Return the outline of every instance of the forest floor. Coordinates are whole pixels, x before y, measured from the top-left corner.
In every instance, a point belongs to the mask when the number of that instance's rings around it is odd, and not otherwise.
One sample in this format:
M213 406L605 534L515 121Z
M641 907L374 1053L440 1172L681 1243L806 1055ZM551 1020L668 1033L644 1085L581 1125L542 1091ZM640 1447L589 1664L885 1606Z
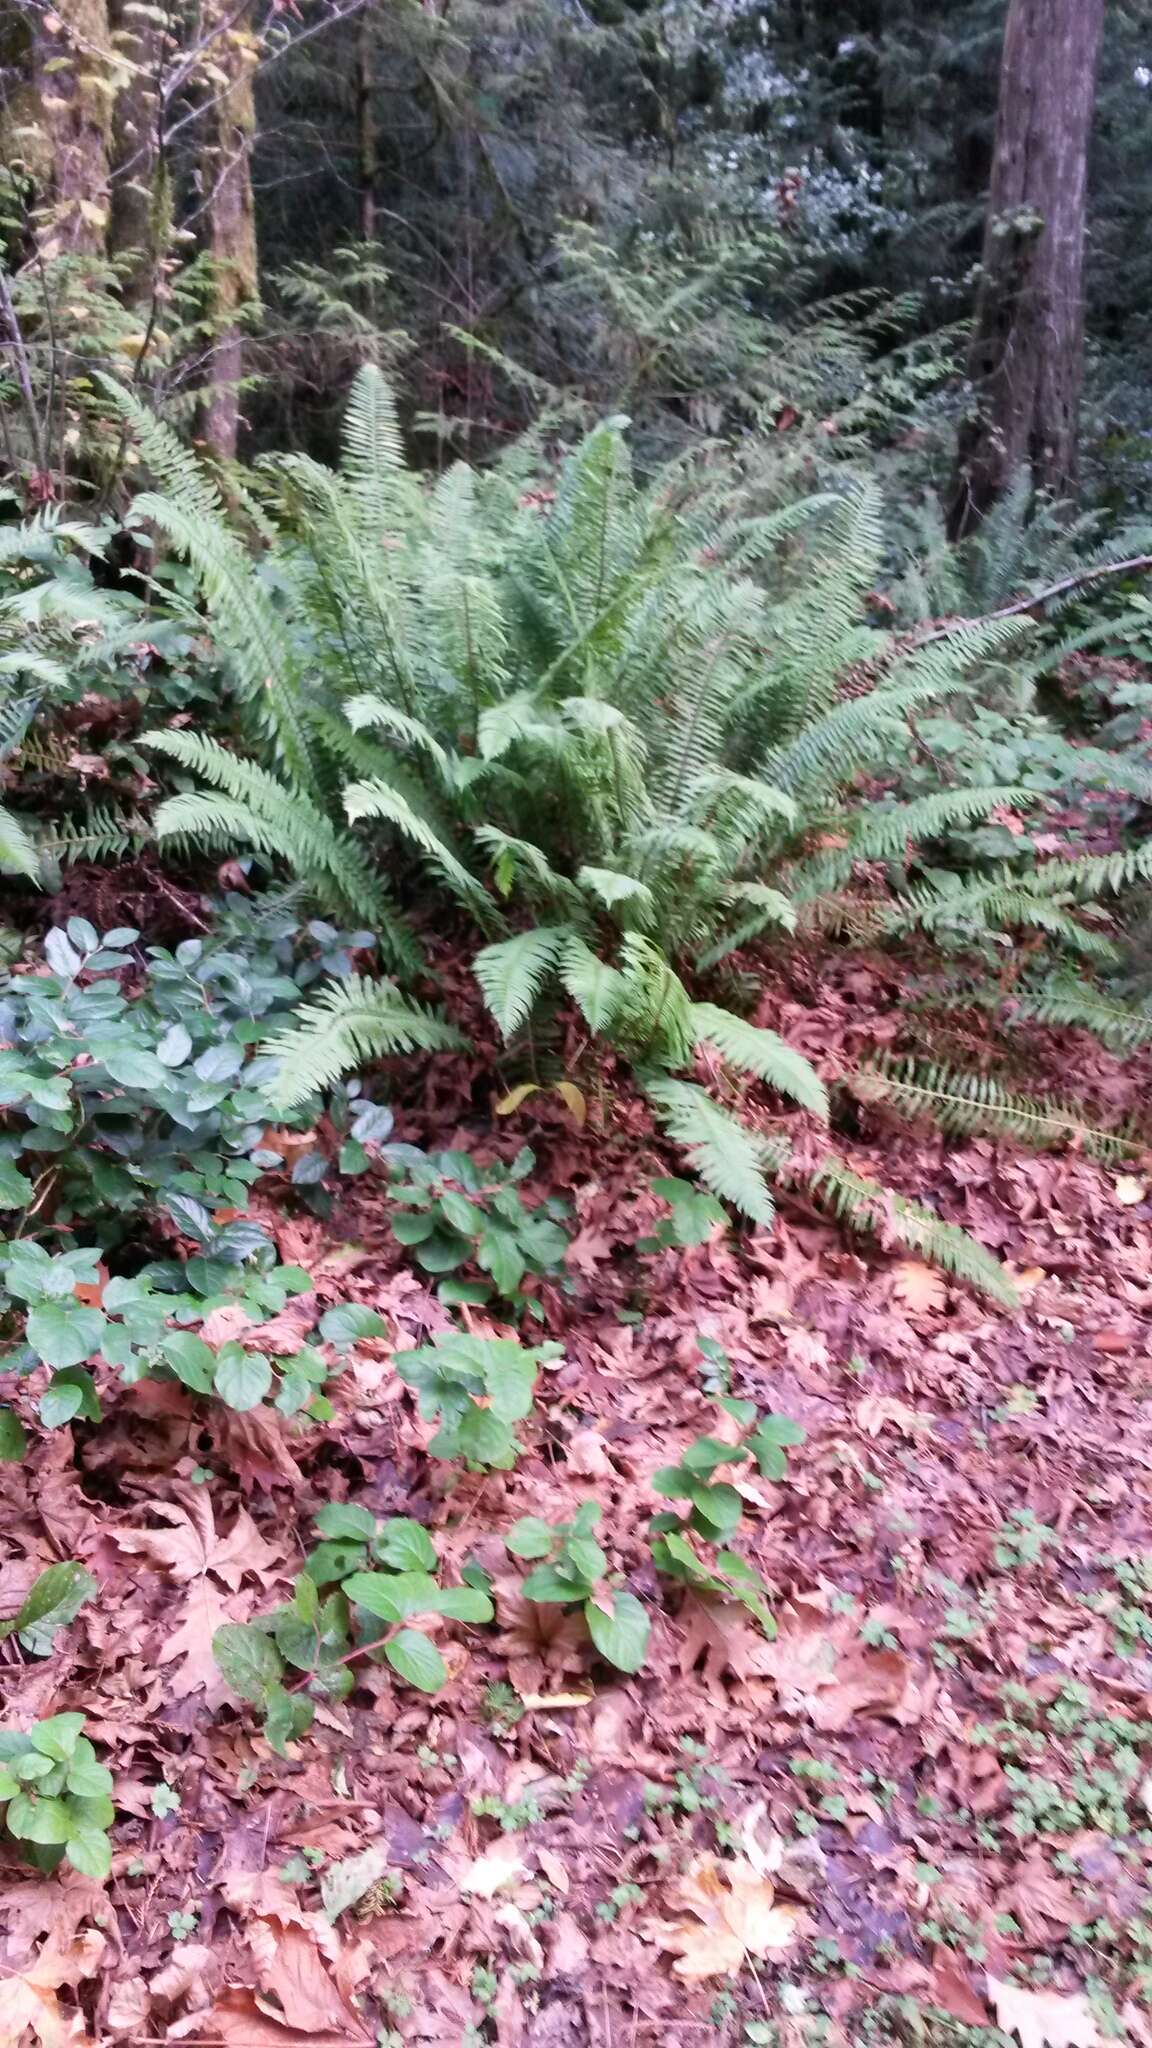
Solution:
M997 1311L914 1260L862 1243L791 1203L772 1234L717 1234L701 1248L636 1258L657 1209L647 1181L667 1166L636 1137L627 1100L604 1096L576 1132L558 1106L523 1110L494 1142L536 1150L535 1192L567 1193L575 1209L569 1291L545 1289L550 1332L564 1341L514 1473L469 1476L434 1462L384 1341L361 1343L335 1387L336 1421L321 1431L195 1405L181 1388L146 1382L124 1392L100 1432L51 1433L23 1466L0 1466L0 1612L56 1557L82 1559L102 1588L47 1660L0 1652L6 1720L79 1707L116 1778L115 1864L109 1884L0 1869L2 1964L34 1993L34 2040L230 2048L332 2048L381 2043L573 2048L972 2040L998 2023L1029 2048L1087 2048L1115 2031L1152 2045L1152 1177L1128 1167L870 1128L844 1147L854 1163L961 1222L1013 1266L1024 1306ZM212 1630L284 1599L321 1504L335 1498L426 1521L451 1566L478 1560L497 1582L498 1627L445 1636L451 1684L427 1700L374 1664L284 1760L226 1690L210 1655ZM731 1363L731 1389L804 1425L785 1483L747 1488L745 1525L779 1622L773 1642L743 1612L661 1597L646 1546L652 1472L725 1420L708 1390L697 1335L712 1336ZM601 1541L656 1617L648 1663L635 1679L592 1665L573 1625L524 1601L498 1533L526 1511L561 1521L587 1496L602 1504ZM372 1302L404 1346L447 1318L387 1233L384 1200L363 1180L334 1222L264 1206L284 1256L308 1267L319 1298ZM826 979L819 1008L784 1001L771 1020L813 1055L883 1030L893 992L859 974ZM399 1116L397 1135L425 1143L476 1142L475 1070L441 1056ZM1118 1108L1147 1094L1147 1063L1113 1063L1071 1035L1038 1041L1049 1070ZM344 1913L333 1868L372 1848L382 1874Z

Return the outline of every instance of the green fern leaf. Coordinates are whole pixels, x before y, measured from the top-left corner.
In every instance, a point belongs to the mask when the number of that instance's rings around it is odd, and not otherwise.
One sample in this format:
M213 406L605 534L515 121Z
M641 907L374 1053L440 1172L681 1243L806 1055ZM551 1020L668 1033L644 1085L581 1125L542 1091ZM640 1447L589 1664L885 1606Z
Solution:
M402 998L393 983L353 976L344 980L296 1013L293 1023L267 1040L261 1050L280 1061L279 1071L267 1091L273 1106L286 1113L365 1062L396 1053L463 1049L467 1041L441 1017Z
M564 988L577 1004L590 1030L595 1034L610 1033L625 1005L628 985L625 977L614 967L601 959L576 935L566 941L560 964L560 977Z
M699 1044L712 1044L729 1065L753 1074L827 1123L829 1112L827 1090L811 1064L775 1033L755 1026L723 1008L704 1002L692 1005L692 1022Z
M473 970L487 1004L506 1040L526 1021L549 974L558 967L574 935L570 926L537 927L482 949L473 960Z
M653 1104L661 1125L685 1152L702 1181L712 1192L767 1229L773 1226L775 1205L765 1177L765 1169L773 1164L776 1156L763 1138L735 1120L699 1085L667 1078L644 1077L644 1091Z

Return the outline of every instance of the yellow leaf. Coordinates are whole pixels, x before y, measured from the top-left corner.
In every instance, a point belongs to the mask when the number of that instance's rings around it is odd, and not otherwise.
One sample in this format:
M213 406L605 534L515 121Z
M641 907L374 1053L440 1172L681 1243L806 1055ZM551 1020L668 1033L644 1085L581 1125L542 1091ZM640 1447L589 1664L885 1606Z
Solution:
M583 1128L587 1117L587 1103L583 1093L573 1082L561 1081L555 1085L555 1093L560 1096L570 1111L578 1127Z
M507 1116L512 1114L532 1095L538 1091L538 1084L533 1082L517 1084L495 1104L495 1113L500 1116Z

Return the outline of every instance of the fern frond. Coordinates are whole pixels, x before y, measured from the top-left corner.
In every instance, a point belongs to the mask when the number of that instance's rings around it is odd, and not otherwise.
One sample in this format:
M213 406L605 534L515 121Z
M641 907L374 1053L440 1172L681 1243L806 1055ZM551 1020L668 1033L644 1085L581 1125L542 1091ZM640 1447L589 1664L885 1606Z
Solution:
M729 1065L752 1074L827 1123L829 1111L827 1089L810 1063L775 1032L755 1026L730 1011L709 1003L694 1003L691 1016L698 1044L711 1044Z
M846 1085L863 1101L883 1104L910 1118L925 1117L950 1135L964 1137L983 1135L1007 1136L1040 1149L1070 1142L1090 1155L1105 1160L1121 1159L1141 1150L1138 1141L1090 1124L1075 1106L1048 1099L1034 1099L1007 1091L988 1076L959 1072L940 1065L909 1060L893 1064L879 1063L855 1073Z
M277 1110L289 1111L363 1063L395 1053L464 1049L466 1042L446 1020L402 997L393 983L352 976L329 988L313 1002L296 1012L292 1024L263 1042L262 1051L280 1062L279 1071L266 1092Z
M19 874L34 882L39 880L39 857L34 841L22 822L6 807L0 805L0 870L8 874Z
M777 1157L764 1139L734 1119L701 1086L684 1081L650 1076L643 1079L644 1091L654 1107L660 1124L687 1155L697 1175L712 1192L764 1227L771 1228L775 1215L775 1204L765 1176Z
M477 916L482 925L490 925L496 918L495 910L482 884L463 864L425 818L416 812L401 792L390 784L376 778L348 785L344 792L344 805L350 821L359 822L368 819L381 819L391 824L426 854Z
M395 738L416 749L424 751L442 768L447 767L447 753L425 723L372 694L360 694L344 701L343 711L354 731L359 731L369 726L382 728Z
M581 938L572 934L565 943L560 962L560 979L566 991L577 1004L592 1033L610 1033L625 1006L628 984L617 968L599 958Z
M1021 787L997 786L982 788L944 790L907 802L879 808L871 806L849 830L849 849L853 858L870 859L899 858L909 848L939 837L957 827L969 826L990 816L996 808L1025 809L1039 800L1036 792Z
M926 1205L913 1202L875 1181L857 1173L836 1157L828 1156L812 1171L788 1170L786 1178L802 1183L852 1229L898 1244L943 1268L980 1292L1010 1308L1019 1307L1019 1295L1010 1275L991 1253L962 1228L947 1223Z
M1152 1042L1152 1016L1109 1000L1091 985L1074 980L1056 979L1037 991L1015 990L1012 1002L1018 1014L1049 1026L1082 1028L1092 1032L1101 1042L1117 1052L1132 1053Z
M473 970L487 1004L505 1039L509 1038L528 1017L548 976L557 969L574 935L570 926L537 927L481 949L472 962Z
M577 879L580 884L610 911L614 913L621 907L646 915L654 909L654 898L650 888L635 877L610 869L586 865L579 869Z

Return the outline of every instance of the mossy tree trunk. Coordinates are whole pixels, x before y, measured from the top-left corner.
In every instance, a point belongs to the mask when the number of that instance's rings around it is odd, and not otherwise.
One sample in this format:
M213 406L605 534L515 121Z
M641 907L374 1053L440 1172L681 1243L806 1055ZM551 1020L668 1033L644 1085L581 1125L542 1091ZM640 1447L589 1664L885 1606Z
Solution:
M1084 343L1083 273L1088 152L1106 0L1011 0L1003 49L994 160L969 374L974 393L973 412L962 428L949 525L954 539L972 530L1021 469L1030 467L1036 488L1063 499L1075 490Z
M161 116L163 72L171 40L159 10L145 0L110 0L111 39L123 73L112 113L110 193L109 254L117 261L125 303L138 306L152 297L165 241L165 176L159 130Z
M212 260L213 281L209 314L216 332L210 359L210 389L200 415L200 433L208 449L222 462L236 455L240 414L240 386L244 365L243 311L258 302L258 264L250 161L256 127L254 81L259 49L244 16L214 0L218 29L208 49L210 102L205 115L205 141L200 165L206 215L205 245Z
M106 0L58 0L37 17L33 43L33 82L37 123L43 134L45 164L49 181L39 210L43 228L40 253L46 257L61 252L103 257L109 214L109 147L115 84Z

